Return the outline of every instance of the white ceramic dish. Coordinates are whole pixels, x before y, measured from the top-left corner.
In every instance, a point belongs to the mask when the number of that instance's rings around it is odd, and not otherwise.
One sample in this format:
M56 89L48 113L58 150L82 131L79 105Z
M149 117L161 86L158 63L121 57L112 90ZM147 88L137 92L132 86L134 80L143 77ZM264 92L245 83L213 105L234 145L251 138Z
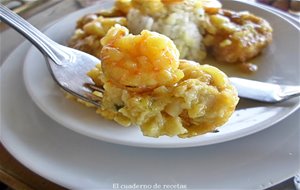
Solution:
M26 43L18 47L11 54L1 67L0 72L1 111L0 132L1 142L13 156L30 169L42 176L56 183L71 189L97 189L102 190L113 189L113 185L162 185L181 185L187 189L264 189L274 185L296 174L300 169L299 161L300 157L299 149L300 130L299 126L300 110L293 114L286 119L274 125L273 127L252 135L225 143L199 147L180 149L147 149L116 145L92 139L66 129L51 119L37 108L28 94L22 81L22 64L30 44Z
M85 135L98 139L109 142L134 146L147 147L188 147L212 144L231 140L251 134L266 128L281 120L290 114L298 108L300 103L299 99L295 99L279 104L274 105L266 104L258 104L251 102L241 101L236 111L227 124L221 127L218 133L210 133L200 136L188 139L161 137L157 139L143 136L138 127L125 128L112 121L108 121L95 114L94 109L88 108L67 99L52 80L42 55L33 46L28 53L25 60L24 73L24 78L27 89L30 95L40 108L52 118L68 128ZM300 48L298 42L293 37L299 35L299 29L289 21L267 10L255 6L225 1L225 6L237 10L248 10L269 20L274 28L274 41L264 54L254 61L259 65L259 71L250 77L262 81L286 84L299 84L297 68L296 62L300 60L299 55ZM46 34L55 40L61 43L65 43L73 32L76 21L80 15L91 11L87 9L77 13L73 14L61 20L46 30ZM101 6L104 8L112 7L112 3L105 3ZM289 44L289 48L280 48L283 44ZM286 61L287 57L294 61ZM63 32L60 28L64 28Z

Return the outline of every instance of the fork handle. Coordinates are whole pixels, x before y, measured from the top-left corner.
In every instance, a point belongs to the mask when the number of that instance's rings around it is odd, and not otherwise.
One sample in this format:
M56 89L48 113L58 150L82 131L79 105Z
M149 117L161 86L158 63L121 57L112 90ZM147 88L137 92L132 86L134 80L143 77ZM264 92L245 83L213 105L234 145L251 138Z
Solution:
M68 59L69 55L67 55L64 51L59 48L60 45L49 38L21 17L10 10L6 7L4 5L0 4L0 12L1 10L0 20L11 26L13 28L27 39L45 55L52 59L53 62L57 64L61 63L61 60L66 59Z

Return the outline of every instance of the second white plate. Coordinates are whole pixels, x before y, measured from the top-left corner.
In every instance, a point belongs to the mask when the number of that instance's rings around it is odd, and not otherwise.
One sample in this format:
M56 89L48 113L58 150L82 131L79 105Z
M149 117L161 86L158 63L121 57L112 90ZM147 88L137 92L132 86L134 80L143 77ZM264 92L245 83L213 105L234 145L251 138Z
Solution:
M218 133L210 133L200 136L188 139L161 137L156 139L143 136L138 127L125 128L111 121L106 120L97 115L93 109L85 107L79 104L65 98L63 94L53 81L48 71L42 55L35 48L31 48L26 57L24 67L24 78L26 87L31 97L40 108L52 118L60 123L64 126L79 133L101 140L114 143L134 146L145 147L169 148L186 147L205 145L223 142L245 136L256 132L266 128L276 123L289 115L299 107L299 99L295 99L279 104L264 104L241 100L237 109L227 124L221 127ZM294 25L285 19L267 10L254 5L247 4L240 2L236 2L226 1L225 6L230 9L241 10L247 10L269 20L274 29L274 41L264 54L255 60L260 67L258 72L250 77L262 81L286 84L299 84L297 69L300 58L298 53L300 50L299 43L293 38L299 34L299 29ZM58 42L64 44L73 32L76 21L80 16L87 13L96 11L97 7L92 7L74 13L60 20L45 31L48 36ZM105 3L100 6L107 9L113 5L110 3ZM282 44L288 44L289 48L282 48ZM295 62L286 62L287 58Z

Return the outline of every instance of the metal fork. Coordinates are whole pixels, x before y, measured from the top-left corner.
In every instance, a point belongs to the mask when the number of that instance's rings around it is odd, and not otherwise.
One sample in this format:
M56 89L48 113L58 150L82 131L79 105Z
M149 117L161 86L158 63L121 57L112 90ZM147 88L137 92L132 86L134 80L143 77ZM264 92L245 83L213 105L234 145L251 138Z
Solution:
M231 83L231 84L235 86L238 92L239 97L250 99L262 102L275 103L281 102L295 97L300 96L300 86L298 85L283 85L268 83L256 81L246 79L231 77L229 79Z
M100 102L94 99L93 96L91 87L93 87L94 82L87 76L87 72L94 68L96 64L100 63L100 60L93 56L83 52L70 48L61 45L55 42L49 38L25 20L1 4L0 8L1 12L0 19L9 25L21 34L30 41L33 45L39 49L44 56L48 66L50 72L53 78L56 82L62 89L79 98L98 106L100 105Z
M98 106L101 104L101 99L94 96L91 92L95 90L103 92L103 88L95 86L93 81L85 74L93 68L94 68L96 64L100 63L100 60L86 53L70 48L61 45L53 41L19 16L11 11L1 4L0 8L1 12L0 19L11 26L20 33L39 49L44 56L51 74L53 78L62 89L79 98ZM237 88L240 97L258 101L274 103L283 101L300 95L300 86L288 86L271 84L238 78L230 78L231 83Z

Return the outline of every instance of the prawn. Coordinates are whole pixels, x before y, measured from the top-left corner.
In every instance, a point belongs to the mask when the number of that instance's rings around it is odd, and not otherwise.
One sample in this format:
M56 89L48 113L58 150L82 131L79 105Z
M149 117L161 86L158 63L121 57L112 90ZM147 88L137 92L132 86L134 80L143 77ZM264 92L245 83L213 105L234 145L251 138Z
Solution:
M183 78L183 73L179 68L179 52L173 42L167 37L158 33L145 30L139 35L135 35L129 34L128 28L115 24L101 40L101 43L103 47L100 54L100 58L102 61L102 69L106 80L122 88L126 88L129 90L133 90L142 91L164 85L170 85L174 84L182 78Z

